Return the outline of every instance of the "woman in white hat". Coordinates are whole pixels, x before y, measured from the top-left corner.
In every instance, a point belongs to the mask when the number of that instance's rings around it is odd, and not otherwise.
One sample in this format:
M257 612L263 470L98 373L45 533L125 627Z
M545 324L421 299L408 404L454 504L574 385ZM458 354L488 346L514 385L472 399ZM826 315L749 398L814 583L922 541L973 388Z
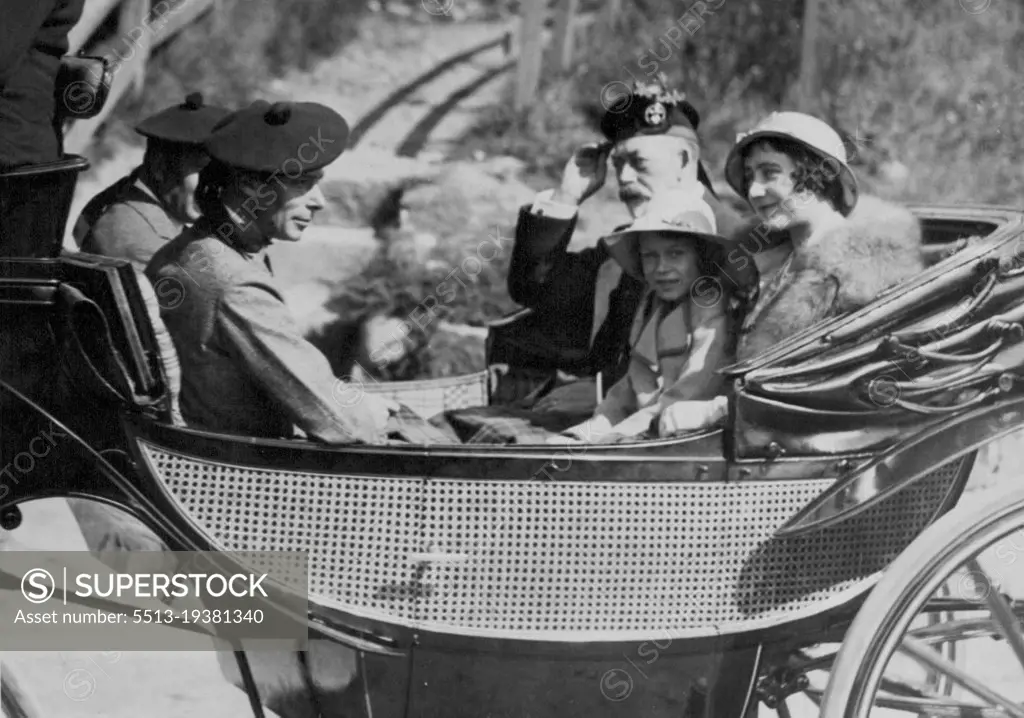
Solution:
M725 274L754 262L760 275L760 291L755 307L745 315L737 340L736 357L739 362L752 359L785 339L826 319L864 307L889 288L914 277L925 269L920 223L908 209L878 198L859 194L857 181L848 164L843 140L829 125L807 114L779 111L768 116L750 132L740 134L726 161L725 176L731 187L749 202L759 221L732 236L733 247L725 263ZM678 402L665 409L658 422L662 435L707 428L727 417L727 400L723 395L709 402Z
M740 362L756 356L786 338L823 320L865 306L888 288L919 274L924 268L920 223L909 210L875 197L859 195L857 180L849 167L843 140L828 124L801 112L774 112L752 130L739 136L726 161L725 176L730 186L750 203L760 222L744 229L733 240L739 248L730 252L727 268L752 256L763 278L758 303L743 323L737 353ZM776 241L750 241L765 237L782 238Z
M549 440L555 444L569 439L591 443L645 435L665 408L675 402L713 399L722 389L722 378L716 371L732 358L732 330L729 296L719 275L726 239L717 234L714 213L704 200L675 194L653 199L648 211L624 229L605 238L610 255L622 266L624 272L645 282L648 290L635 317L630 337L631 354L627 374L610 389L592 418Z

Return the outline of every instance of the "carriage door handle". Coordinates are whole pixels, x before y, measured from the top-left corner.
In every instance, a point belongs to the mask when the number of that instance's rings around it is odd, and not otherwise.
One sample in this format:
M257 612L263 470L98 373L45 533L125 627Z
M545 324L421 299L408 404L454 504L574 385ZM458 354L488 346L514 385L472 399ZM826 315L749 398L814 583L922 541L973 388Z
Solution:
M771 441L767 446L766 449L769 461L773 461L786 454L786 450L782 445L775 441Z

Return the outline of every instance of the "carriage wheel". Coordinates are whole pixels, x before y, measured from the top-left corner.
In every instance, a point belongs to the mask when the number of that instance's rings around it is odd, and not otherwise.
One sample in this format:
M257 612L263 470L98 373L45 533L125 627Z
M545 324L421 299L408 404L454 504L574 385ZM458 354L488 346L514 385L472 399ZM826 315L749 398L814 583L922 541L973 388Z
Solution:
M0 667L0 707L5 718L40 718L44 714L36 703L24 689L24 685L18 678L17 674L8 663L2 663Z
M835 658L821 705L823 718L863 718L870 715L923 715L982 718L1011 716L1024 718L1024 607L1024 595L1024 563L1014 565L1024 554L1024 491L975 508L950 512L926 530L891 564L858 613ZM942 675L944 684L954 688L949 695L903 690L906 686L890 682L894 670L909 664ZM960 665L932 649L940 642L957 642L972 660L963 660ZM920 619L930 613L952 614L951 618L921 625ZM943 597L937 594L943 584L954 586L954 595Z
M799 718L805 715L818 715L827 683L841 644L831 643L793 652L784 668L761 680L759 699L780 718ZM912 626L912 630L930 630L936 632L929 644L945 659L961 667L964 661L963 652L957 650L958 637L954 634L946 635L938 626L947 625L955 619L955 613L949 610L949 600L954 596L954 587L947 582L938 590L939 601L930 602ZM900 673L887 675L886 682L892 689L908 695L938 697L952 697L955 684L942 673L929 668L907 671L905 665ZM921 711L918 715L922 718L936 718L935 712Z

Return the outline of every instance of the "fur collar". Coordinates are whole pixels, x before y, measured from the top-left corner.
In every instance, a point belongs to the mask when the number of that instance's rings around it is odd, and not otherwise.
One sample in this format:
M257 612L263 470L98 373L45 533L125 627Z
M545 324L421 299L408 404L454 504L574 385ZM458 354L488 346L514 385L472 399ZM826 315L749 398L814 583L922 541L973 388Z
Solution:
M752 358L781 340L826 318L865 306L887 289L917 275L925 269L920 222L907 208L872 196L861 196L854 211L839 223L812 235L798 257L794 258L789 272L775 295L766 294L764 285L758 302L760 313L752 326L746 326L739 342L739 361ZM733 237L738 241L746 241L755 225L748 225Z
M820 236L811 237L796 269L811 269L835 277L839 284L840 311L864 306L890 287L920 273L925 267L922 251L922 231L918 220L910 211L903 207L872 196L862 196L854 210L841 224Z

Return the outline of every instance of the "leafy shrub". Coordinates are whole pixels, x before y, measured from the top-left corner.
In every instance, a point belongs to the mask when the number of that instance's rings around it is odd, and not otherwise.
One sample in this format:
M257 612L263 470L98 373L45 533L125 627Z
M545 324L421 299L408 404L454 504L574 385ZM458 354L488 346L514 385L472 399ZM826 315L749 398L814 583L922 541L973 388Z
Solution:
M881 180L875 177L886 162L899 161L910 170L905 186L883 188L907 200L1016 202L1024 186L1013 158L1024 155L1024 132L1018 119L1023 106L1020 74L1024 66L1024 10L1016 3L992 3L983 13L969 14L959 2L869 0L862 3L822 0L818 54L821 91L817 114L860 143L856 148L868 189ZM734 135L774 109L794 109L800 61L802 0L710 0L682 5L672 0L624 0L622 17L594 22L579 46L579 59L571 74L544 73L536 101L527 113L511 111L511 97L485 115L466 145L493 152L511 152L529 162L534 170L555 177L573 147L592 138L602 109L602 88L664 73L689 95L702 114L701 133L711 171L717 177Z
M532 197L533 191L515 178L515 168L500 164L452 163L430 180L416 182L398 193L389 220L378 231L383 246L359 276L347 280L325 308L337 318L311 339L330 359L336 374L345 375L351 370L351 358L360 354L361 329L373 316L404 319L410 331L405 338L409 354L399 362L384 366L362 361L363 369L379 380L402 380L467 373L483 368L483 338L464 328L458 330L448 325L470 325L478 328L518 308L507 293L507 277L515 222L520 204Z
M139 118L159 111L191 92L201 91L209 102L232 108L243 106L260 97L265 97L272 80L290 69L306 69L318 60L331 56L356 36L360 19L366 11L367 0L222 0L214 9L157 49L148 62L143 93L136 101L119 103L106 130L107 139L142 143L129 129ZM107 149L96 148L102 155Z

